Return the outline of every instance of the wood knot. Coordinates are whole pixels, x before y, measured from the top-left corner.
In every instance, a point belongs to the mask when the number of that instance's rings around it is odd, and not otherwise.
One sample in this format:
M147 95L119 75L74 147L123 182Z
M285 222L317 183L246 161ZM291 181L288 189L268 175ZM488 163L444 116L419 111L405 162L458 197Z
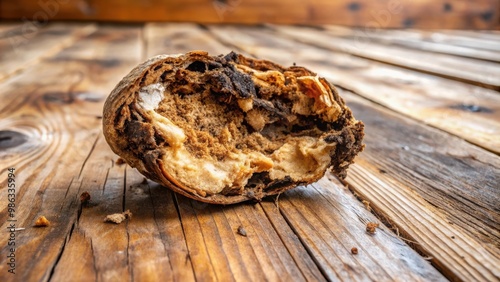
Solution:
M7 130L4 130L0 131L0 149L6 149L14 147L21 145L27 141L28 140L27 136L21 133L15 131Z

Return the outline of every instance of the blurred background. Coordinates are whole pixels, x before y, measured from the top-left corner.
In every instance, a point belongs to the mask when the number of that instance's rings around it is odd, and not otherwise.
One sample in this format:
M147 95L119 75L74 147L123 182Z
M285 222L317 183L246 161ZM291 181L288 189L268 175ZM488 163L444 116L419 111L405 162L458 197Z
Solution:
M271 0L110 0L0 0L0 20L16 20L45 22L51 20L83 20L121 22L135 22L158 21L212 23L241 23L245 24L268 23L299 24L330 24L359 27L380 28L463 29L498 29L499 25L500 1L496 0Z

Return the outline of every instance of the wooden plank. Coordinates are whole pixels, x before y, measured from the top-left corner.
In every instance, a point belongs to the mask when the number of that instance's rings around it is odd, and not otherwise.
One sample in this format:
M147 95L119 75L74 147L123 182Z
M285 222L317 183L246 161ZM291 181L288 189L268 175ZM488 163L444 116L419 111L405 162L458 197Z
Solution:
M202 49L214 55L225 54L231 51L230 46L223 46L206 32L202 29L193 24L185 23L168 24L162 23L148 23L145 27L145 36L148 40L146 46L146 53L148 57L163 54L177 54L189 52L189 51Z
M225 281L234 280L251 280L256 281L264 279L273 280L324 280L323 276L300 242L283 218L277 218L273 220L273 224L279 224L280 229L273 228L266 215L260 206L237 205L228 207L211 206L187 199L181 196L176 196L189 251L189 257L193 265L196 279L221 280ZM186 52L198 48L217 54L230 52L230 49L222 45L212 37L204 30L193 24L146 24L145 35L147 39L147 57L167 53L173 54ZM242 225L247 233L247 238L237 234L237 229Z
M464 281L497 281L500 277L500 232L498 203L500 199L498 188L500 181L500 158L483 151L443 132L428 128L408 119L404 119L382 108L376 108L367 102L353 95L345 95L350 106L360 119L364 120L366 127L366 149L349 172L347 182L360 197L369 201L378 214L386 218L406 237L415 242L415 247L432 258L431 260L448 278Z
M180 212L193 264L197 278L201 278L201 273L210 279L226 280L235 277L239 281L244 273L238 266L245 265L250 280L274 279L287 280L287 276L282 276L294 269L294 263L303 275L293 274L293 279L318 280L319 275L317 269L312 274L309 270L319 268L327 280L350 279L370 279L391 280L404 275L414 280L432 277L438 280L443 279L439 273L401 241L393 236L378 237L380 241L373 242L365 232L365 221L360 221L359 218L375 220L372 215L357 202L347 189L338 189L343 185L331 187L327 185L320 188L337 189L338 197L342 199L342 208L338 211L331 208L335 203L323 201L320 193L312 193L310 198L294 197L284 209L281 198L278 202L281 212L270 202L264 202L257 206L237 205L223 208L210 206L187 200L183 197L178 197ZM153 37L151 45L161 44L162 48L151 47L147 49L155 55L164 48L176 52L182 52L196 47L205 49L212 53L232 47L217 41L204 30L187 23L179 28L174 24L148 24L146 28ZM321 218L332 216L332 220L308 222L313 219L308 215L305 219L296 218L284 213L297 213L294 206L307 207L309 212L321 214ZM358 260L349 253L352 246L351 242L356 242L358 248L371 251L371 255ZM246 229L248 237L232 236L240 224ZM309 257L304 256L306 249L318 266L313 269ZM280 251L278 236L286 246L287 252ZM343 212L343 209L354 209L357 213ZM228 271L232 271L232 275L219 277ZM397 263L404 257L408 264ZM263 218L265 213L273 228ZM235 249L239 250L242 258L237 255ZM235 41L240 39L236 36L231 36ZM274 269L268 269L267 265L273 265ZM304 225L308 226L308 230L304 231ZM366 236L366 240L356 238Z
M73 44L78 39L95 31L97 26L93 24L80 25L82 24L57 23L37 28L27 28L23 25L7 30L0 38L0 59L2 62L2 68L0 71L0 81L1 81L17 72L21 71L45 58L46 58Z
M331 26L323 26L329 33L338 37L352 39L363 42L372 41L386 45L392 45L429 52L433 52L458 56L495 62L500 62L500 43L497 51L483 50L475 48L458 46L444 43L425 41L420 38L414 38L404 35L409 32L398 30L390 30L386 31L376 30L353 29L339 26ZM496 40L500 41L500 35ZM475 34L478 32L471 32L471 34ZM421 33L425 33L425 31L420 31Z
M282 34L299 41L330 50L344 52L355 56L422 72L469 83L496 90L500 90L500 65L495 63L463 58L458 59L454 56L424 52L393 46L378 44L374 42L361 42L356 40L334 37L323 30L304 27L275 26L275 28Z
M264 22L294 24L335 24L351 26L386 28L437 28L492 29L496 28L499 20L498 1L492 0L477 0L473 2L465 0L446 1L424 0L379 1L361 0L353 1L347 0L337 1L319 0L311 1L289 0L272 1L258 0L216 0L212 1L194 0L185 1L179 0L144 0L140 1L128 0L86 1L40 1L18 0L18 1L0 1L0 18L9 19L43 20L71 20L132 21L166 21L216 23L241 23L254 24Z
M106 56L87 61L78 57L72 58L55 56L38 63L24 72L5 81L0 92L2 99L0 114L2 121L0 127L3 134L21 136L19 142L0 149L1 187L6 187L6 167L15 167L17 172L16 217L18 226L27 228L16 236L16 256L19 262L16 275L5 277L6 281L37 281L46 280L53 276L68 279L68 273L76 275L85 274L90 276L80 278L88 280L96 275L103 277L109 274L127 276L122 270L115 273L102 271L103 268L115 269L122 266L126 256L113 252L127 244L126 230L117 226L115 233L111 232L112 226L107 225L103 228L103 214L122 209L123 189L123 168L110 169L114 157L101 135L102 104L106 96L116 83L141 58L124 53L122 60L110 64ZM79 251L88 259L92 258L93 262L88 261L71 264L74 268L54 269L65 250L70 254ZM100 191L104 189L103 193L93 193L94 202L102 204L79 214L79 196L82 191ZM114 44L128 44L131 50L138 47L140 36L139 29L130 28L121 32L135 33L135 39ZM40 215L44 215L52 222L48 228L32 228L33 222ZM6 227L6 203L2 200L0 216L2 228ZM6 252L6 236L0 239L2 255ZM0 269L1 274L7 273L7 264L1 264ZM6 189L1 189L0 199L7 199ZM113 249L112 256L105 250ZM118 31L108 28L110 34ZM8 135L2 142L9 142ZM95 161L90 157L96 152ZM87 217L87 212L94 217ZM73 241L71 234L76 234ZM59 270L65 271L59 275Z
M353 281L392 281L396 280L409 281L447 281L442 275L430 267L429 263L408 247L402 247L400 239L396 236L360 203L355 198L346 187L339 183L333 175L328 174L322 179L313 185L297 188L281 195L278 202L280 211L307 247L312 255L319 263L328 280ZM374 236L366 232L367 222L374 222L381 223ZM350 253L353 246L359 250L357 256ZM267 209L277 208L267 204Z
M279 33L251 27L238 27L209 26L210 30L226 44L260 57L264 57L289 66L294 62L300 65L305 65L324 76L337 85L352 90L366 98L383 105L402 114L407 115L453 134L496 153L500 153L500 140L494 136L500 135L500 99L497 92L479 87L448 80L383 64L337 52L327 51L303 44L281 37Z
M2 22L0 25L0 38L5 38L9 36L10 36L9 31L18 30L22 25L21 23L17 22Z

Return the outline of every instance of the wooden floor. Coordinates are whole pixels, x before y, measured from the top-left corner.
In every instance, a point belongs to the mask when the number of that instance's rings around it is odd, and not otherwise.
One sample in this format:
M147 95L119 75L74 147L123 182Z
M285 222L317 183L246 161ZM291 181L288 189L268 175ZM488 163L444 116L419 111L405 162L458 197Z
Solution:
M244 26L177 24L122 25L71 23L52 23L36 29L26 29L22 24L5 23L0 28L0 281L264 281L500 281L500 44L500 32L373 30L369 32L339 27ZM103 138L101 130L102 108L105 98L118 81L136 65L150 56L165 53L181 53L200 48L214 54L226 53L231 50L289 65L296 63L317 72L337 85L356 117L366 124L366 149L356 160L344 182L329 174L313 185L298 188L262 202L225 206L209 205L190 200L143 178L137 171L119 163ZM132 212L133 218L117 225L103 222L105 215L126 211ZM43 215L51 222L49 227L33 227L37 218ZM374 235L366 233L367 222L381 223ZM83 206L79 200L83 191L91 195L90 204ZM358 254L351 254L352 247L358 248Z

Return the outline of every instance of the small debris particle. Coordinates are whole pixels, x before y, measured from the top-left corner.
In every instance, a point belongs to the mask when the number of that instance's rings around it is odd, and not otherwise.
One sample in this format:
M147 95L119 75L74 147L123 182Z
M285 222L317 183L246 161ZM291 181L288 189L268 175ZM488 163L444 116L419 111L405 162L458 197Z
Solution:
M50 221L44 216L40 216L35 222L34 226L37 227L46 227L50 225Z
M80 202L83 204L88 204L88 202L89 202L91 198L90 194L86 191L84 192L80 195Z
M99 115L95 117L97 118L95 119L102 119L104 117L100 115Z
M407 146L402 146L401 148L406 151L410 150L411 149Z
M379 225L378 223L370 222L368 222L366 226L366 231L370 234L374 234L376 233L376 229Z
M240 225L237 230L238 234L240 234L242 236L246 237L247 235L247 233L243 226Z
M362 202L368 211L371 212L371 209L370 202L366 200L362 200Z
M358 253L358 249L355 247L354 246L351 250L351 253L355 255L359 254Z
M132 217L132 212L131 214L130 210L126 210L126 211L122 213L126 218L127 219L131 219Z
M120 165L125 164L125 160L124 159L120 157L120 158L117 159L115 163L118 165Z
M128 210L122 213L117 213L105 216L104 222L111 222L116 224L120 224L122 222L126 219L131 219L132 215L132 213Z
M452 239L455 239L455 236L451 236Z

